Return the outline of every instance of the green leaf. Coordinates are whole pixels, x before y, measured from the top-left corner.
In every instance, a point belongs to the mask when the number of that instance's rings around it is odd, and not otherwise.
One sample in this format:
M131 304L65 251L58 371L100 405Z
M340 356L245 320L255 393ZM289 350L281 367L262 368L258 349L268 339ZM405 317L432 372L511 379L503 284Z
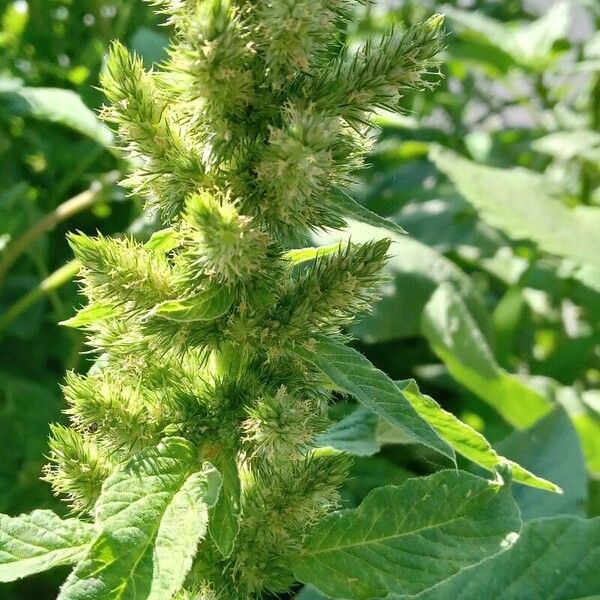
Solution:
M560 160L566 161L575 158L581 158L596 163L600 162L600 132L589 130L578 130L574 131L561 131L552 133L535 140L532 144L532 148L539 152L548 154Z
M324 433L316 437L316 444L321 447L330 447L359 456L371 456L377 453L381 448L381 444L378 439L377 432L379 417L365 407L360 407L333 425Z
M348 452L357 456L371 456L377 453L384 445L410 444L414 440L401 429L392 425L386 420L376 415L366 408L361 406L330 427L327 431L316 438L316 443L322 447L329 446L341 451Z
M232 552L239 529L239 521L241 488L237 464L234 455L222 451L212 462L218 470L222 479L222 485L217 503L211 510L210 517L209 530L212 538L224 557L228 557Z
M397 385L421 417L427 421L441 437L458 453L474 463L491 472L495 472L500 467L505 465L509 467L514 481L539 489L558 493L562 492L561 488L555 484L535 475L520 465L498 454L491 446L484 436L449 412L442 409L434 399L421 393L414 380L398 381Z
M129 460L123 468L111 475L105 483L95 509L97 521L101 531L87 554L68 579L59 596L59 600L168 600L180 589L189 570L199 542L205 535L208 522L208 510L217 502L221 481L218 472L208 463L198 464L195 448L183 439L167 438L156 447L148 448Z
M91 304L79 310L75 316L61 322L58 324L73 328L79 328L89 325L98 321L114 317L118 315L119 311L115 306L108 304Z
M233 290L227 286L220 287L213 285L201 294L192 298L181 300L165 301L155 307L153 313L160 317L177 322L185 322L206 321L213 320L224 315L228 311L232 304L235 296Z
M514 240L528 240L537 244L540 250L573 260L579 264L600 265L600 209L591 206L584 210L570 209L548 193L543 177L537 173L520 168L510 169L500 169L476 164L449 150L436 146L429 155L440 170L450 178L464 197L478 210L482 218Z
M479 325L485 330L487 317L483 300L472 280L451 261L435 250L411 237L390 234L382 229L354 222L349 222L349 230L318 235L318 243L328 244L341 239L359 243L385 238L391 238L390 257L383 271L387 277L382 289L382 299L374 305L372 310L353 326L352 333L366 343L378 343L420 335L420 319L423 308L440 283L450 281L459 289L469 308L475 316Z
M507 24L488 17L480 11L461 10L449 6L444 8L444 13L453 21L469 31L471 35L475 34L475 41L481 41L505 53L509 54L516 63L536 71L541 72L554 62L553 44L568 34L571 21L571 8L568 2L557 2L540 18L530 23L524 24L513 23Z
M587 477L584 459L576 432L566 412L558 407L549 414L537 422L532 428L521 431L515 431L496 445L497 450L525 467L557 482L565 492L561 495L548 494L532 489L517 487L513 488L513 496L520 508L523 521L541 517L554 516L562 514L572 514L584 516L587 493ZM513 478L517 480L514 469Z
M335 198L336 204L343 214L362 223L387 230L393 233L402 235L407 233L401 226L371 211L354 200L351 196L340 190L336 190Z
M360 504L370 492L381 487L391 485L399 486L407 480L416 477L414 473L398 465L393 459L389 459L381 455L367 457L357 457L353 460L349 475L342 489L343 504L345 508L354 508Z
M533 520L525 524L517 541L510 549L468 568L434 588L416 596L390 596L388 600L406 600L410 597L421 600L447 600L454 597L463 600L480 600L484 598L501 598L505 600L543 599L548 600L579 600L597 598L600 590L600 518L586 520L570 516L563 516L550 519Z
M535 475L516 463L498 454L481 434L449 412L442 409L434 399L421 393L414 379L396 382L397 386L419 415L435 430L439 437L448 443L457 453L490 472L496 472L501 465L510 467L513 481L542 490L561 492L560 488L553 483ZM317 437L317 443L321 446L328 446L359 456L371 456L388 444L410 443L403 431L388 424L365 408L359 408L335 424L324 434Z
M29 115L37 119L58 123L76 131L92 139L102 146L109 148L113 143L113 136L109 128L102 124L91 109L87 107L76 93L69 90L57 88L35 88L23 87L6 93L10 108L18 114Z
M452 450L416 412L391 379L381 371L377 369L363 356L355 350L338 342L323 338L318 338L310 349L304 348L296 350L302 357L316 366L331 382L336 389L354 396L360 403L402 430L410 441L427 446L454 460L454 454Z
M388 486L372 491L358 508L330 515L314 529L291 567L299 580L316 587L327 595L362 600L384 596L388 593L418 593L455 574L459 571L501 550L520 525L518 510L507 488L459 471L441 471L429 477L409 480L400 486Z
M93 538L95 531L93 525L74 519L63 520L50 510L36 510L30 514L11 517L0 513L0 582L9 582L62 565L74 564L84 555Z
M561 387L556 390L556 401L565 408L577 432L585 459L587 468L596 478L600 478L600 392L593 390L580 391L572 387Z
M341 242L325 246L311 247L291 250L285 253L284 258L295 265L314 260L318 257L321 257L338 252L342 246Z
M442 359L452 376L463 385L488 403L509 423L517 427L528 427L551 410L551 403L540 393L524 384L515 376L508 373L498 365L487 343L457 292L448 284L442 284L434 294L425 308L422 320L422 330L436 354Z
M167 228L153 233L150 238L145 244L146 248L165 254L174 249L179 244L178 233L172 228Z

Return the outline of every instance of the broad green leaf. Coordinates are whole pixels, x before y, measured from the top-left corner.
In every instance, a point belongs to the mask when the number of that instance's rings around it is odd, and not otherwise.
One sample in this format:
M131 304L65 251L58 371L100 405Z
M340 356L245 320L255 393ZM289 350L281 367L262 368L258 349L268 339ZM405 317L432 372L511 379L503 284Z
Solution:
M210 512L209 530L212 538L224 557L228 557L231 553L239 530L239 521L241 488L237 464L234 456L223 451L212 461L222 477L222 484L218 501Z
M391 234L381 229L355 222L349 222L349 229L342 231L318 235L318 243L329 244L336 241L350 239L354 242L360 243L376 239L391 238L390 257L384 268L384 274L388 276L382 288L382 299L374 305L373 310L353 326L352 333L366 343L379 343L407 337L420 336L420 319L423 308L440 283L450 281L460 290L465 301L482 328L487 329L487 315L484 303L472 280L451 261L435 250L409 236Z
M0 582L9 582L62 565L74 564L84 555L94 536L95 531L93 525L74 519L63 520L50 510L36 510L30 514L11 517L0 513Z
M586 520L571 516L563 516L554 518L534 520L525 524L517 541L510 549L468 568L439 585L416 596L390 596L388 600L406 600L410 597L421 600L447 600L453 598L464 600L481 600L485 598L500 598L504 600L576 600L599 598L600 585L600 518Z
M437 146L430 153L431 159L454 183L463 196L478 210L482 218L514 240L528 240L537 244L540 250L585 264L600 265L600 208L590 207L584 211L571 209L549 194L542 175L521 168L509 169L500 169L476 164L451 151Z
M372 491L357 509L331 514L313 530L292 565L294 573L299 580L333 597L360 600L382 597L389 593L418 593L444 580L465 568L499 551L509 543L510 535L520 527L518 510L507 487L487 481L461 471L442 471L426 478L410 479L400 486L388 486Z
M579 436L584 454L588 470L600 476L600 418L583 414L581 414L573 417L573 423Z
M530 23L515 27L514 32L515 44L510 48L513 55L517 60L524 61L532 68L540 71L554 61L555 55L553 48L555 43L567 37L571 25L573 8L570 2L563 0L554 3L541 17Z
M284 258L295 265L310 261L320 257L339 252L342 247L342 243L337 243L326 246L312 247L291 250L285 253Z
M375 213L358 203L350 196L341 190L337 190L335 197L336 207L345 215L359 222L384 229L396 234L402 235L407 233L401 226Z
M515 376L508 373L498 365L487 343L457 292L448 284L442 284L434 294L425 308L422 319L422 331L436 353L443 361L451 374L456 380L488 403L509 423L517 427L528 427L551 410L551 403L540 393L524 384Z
M378 441L377 430L379 417L366 408L360 407L334 424L324 433L318 436L316 440L317 445L323 447L327 446L359 456L371 456L380 451L382 444Z
M412 438L401 429L392 425L386 420L376 415L366 408L361 406L334 424L324 433L318 436L316 441L319 446L329 446L341 451L348 452L357 456L371 456L377 453L384 445L409 444L413 442Z
M486 43L511 56L516 63L536 71L542 71L554 61L553 44L566 36L569 30L571 19L571 8L568 2L557 2L540 18L528 24L512 23L506 24L487 16L480 11L462 10L448 6L444 8L444 12L450 19L476 36L481 41Z
M576 131L561 131L549 134L532 142L532 148L539 152L548 154L560 160L570 160L574 158L582 158L596 163L600 162L600 132L589 130L580 130Z
M177 438L167 438L157 446L146 449L128 461L124 467L111 475L105 483L95 509L100 532L87 554L68 579L61 591L60 600L169 600L180 589L189 570L199 542L205 535L208 522L208 511L217 502L221 481L218 473L209 463L199 464L194 447L184 440Z
M174 249L179 243L177 232L172 228L167 228L154 232L146 243L145 246L149 249L162 253L167 253Z
M442 409L434 399L421 393L414 380L398 381L397 385L421 417L427 421L441 437L459 454L490 472L494 472L504 465L509 467L514 481L539 489L559 493L563 491L555 484L532 473L519 464L500 455L494 450L484 436L449 412Z
M223 315L228 311L232 304L234 299L234 292L227 286L220 287L213 285L201 294L193 298L182 300L165 301L155 307L153 311L156 315L173 321L182 322L206 321L213 320Z
M514 59L509 53L494 45L490 44L481 36L462 33L459 35L455 35L452 43L448 49L448 58L449 66L460 72L464 71L465 67L474 64L486 75L494 79L506 74L514 68L516 63Z
M390 485L399 486L409 479L414 478L415 474L382 455L366 457L355 457L352 463L349 476L341 490L344 508L354 508L360 504L370 492L378 488Z
M562 408L558 407L549 414L537 422L530 429L514 432L495 446L497 451L559 484L564 491L562 495L548 494L532 489L514 486L513 495L520 508L523 520L567 514L585 516L585 504L587 496L587 477L584 460L576 432L569 418ZM513 469L513 478L518 481L516 473Z
M5 96L9 102L9 106L14 112L31 116L37 119L58 123L76 131L92 139L102 146L109 148L113 143L113 136L109 128L102 124L92 110L87 107L76 93L70 90L55 88L43 88L23 87L8 92Z
M440 437L459 454L488 471L495 472L499 467L506 466L510 468L513 481L542 490L559 492L560 488L553 483L535 475L516 463L498 454L491 446L484 436L449 412L443 410L434 399L421 393L414 379L395 382L404 396L423 419L427 421ZM402 430L388 424L365 408L359 408L332 426L328 431L317 438L317 443L321 446L329 446L359 456L370 456L376 453L385 445L407 443L411 441Z
M115 306L108 304L91 304L79 310L75 316L61 322L58 324L73 328L78 328L86 326L96 322L102 320L117 316L120 312Z
M579 391L572 387L561 387L556 390L556 401L565 408L577 432L585 459L587 469L598 479L600 475L600 393L596 390Z
M354 396L360 403L402 430L411 442L425 445L454 460L454 452L417 413L391 379L381 371L377 369L363 356L355 350L338 342L324 338L318 338L310 349L304 348L296 350L302 357L316 366L329 380L335 389Z

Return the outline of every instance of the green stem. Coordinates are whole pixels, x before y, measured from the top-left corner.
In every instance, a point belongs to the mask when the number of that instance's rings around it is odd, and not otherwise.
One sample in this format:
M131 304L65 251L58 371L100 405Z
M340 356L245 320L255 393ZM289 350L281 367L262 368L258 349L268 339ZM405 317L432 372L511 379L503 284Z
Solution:
M111 172L92 184L89 189L62 203L53 211L37 222L9 245L0 261L0 286L17 259L40 237L55 228L58 224L87 209L96 202L107 187L114 185L121 175L116 172Z
M72 280L76 275L80 269L80 263L74 260L67 263L54 272L40 283L37 287L21 298L6 311L0 318L0 332L4 331L13 321L33 305L39 300Z

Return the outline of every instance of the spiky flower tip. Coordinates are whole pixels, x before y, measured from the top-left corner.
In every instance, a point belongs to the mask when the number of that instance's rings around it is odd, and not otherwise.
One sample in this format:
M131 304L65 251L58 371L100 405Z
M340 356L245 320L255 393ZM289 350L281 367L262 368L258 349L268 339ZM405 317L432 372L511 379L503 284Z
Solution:
M370 115L377 109L397 110L404 91L427 88L442 41L440 16L400 33L392 29L352 50L344 44L346 26L360 0L153 0L175 32L166 63L156 70L148 70L118 42L112 46L102 83L109 102L102 115L116 127L126 153L137 167L124 184L146 198L148 209L158 211L166 227L145 244L132 240L72 235L70 241L81 264L82 285L90 304L71 322L87 330L90 347L101 356L88 376L69 375L65 387L71 428L53 428L48 476L56 491L67 496L77 512L91 509L107 476L133 454L169 435L183 436L198 448L198 455L232 467L241 492L236 537L227 553L208 535L202 543L180 599L229 600L286 592L294 583L288 560L314 525L338 504L338 492L348 470L348 457L315 448L315 437L327 427L327 407L332 393L320 375L294 351L312 344L317 335L343 339L342 328L375 299L390 242L345 243L336 251L299 265L288 251L313 230L343 226L351 208L339 202L340 190L354 180L371 141Z

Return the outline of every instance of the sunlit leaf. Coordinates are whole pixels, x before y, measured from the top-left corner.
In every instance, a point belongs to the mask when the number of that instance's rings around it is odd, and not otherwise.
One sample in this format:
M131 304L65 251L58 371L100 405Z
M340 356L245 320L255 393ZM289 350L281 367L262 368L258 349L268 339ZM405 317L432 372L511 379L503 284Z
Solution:
M208 523L208 511L217 502L221 481L218 472L209 464L199 465L194 447L180 438L169 438L156 447L148 448L128 461L126 465L107 479L95 509L100 532L86 555L69 577L59 596L59 600L112 600L116 598L135 600L169 600L180 589L189 570L199 542L205 536Z
M95 532L93 525L74 519L63 520L51 511L45 510L37 510L30 514L13 517L0 514L0 582L10 582L57 566L74 564L84 555L94 536Z
M357 509L332 514L316 527L295 560L293 570L298 579L335 598L349 598L360 600L382 597L391 592L415 594L444 580L470 565L501 550L507 543L507 536L518 529L520 524L517 507L506 488L462 472L443 471L429 477L409 480L400 486L388 486L372 491Z
M435 352L443 361L454 378L488 403L509 423L517 427L528 427L551 410L551 404L544 395L523 383L519 378L507 372L498 365L487 343L459 295L450 284L444 284L439 287L426 306L422 320L423 332Z

